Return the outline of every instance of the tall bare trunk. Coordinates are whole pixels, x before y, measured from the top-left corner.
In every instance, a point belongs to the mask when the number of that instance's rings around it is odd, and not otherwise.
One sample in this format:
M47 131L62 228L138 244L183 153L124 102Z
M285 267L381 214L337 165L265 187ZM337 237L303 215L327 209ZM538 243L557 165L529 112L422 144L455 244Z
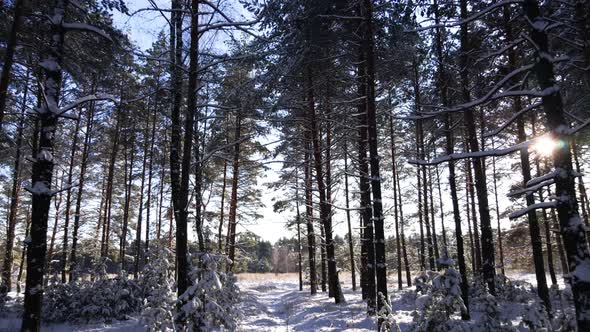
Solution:
M72 234L72 244L69 262L69 281L76 281L77 271L77 257L78 235L80 223L80 218L82 198L84 189L87 166L89 157L89 153L92 130L93 130L95 107L95 103L91 102L87 110L86 127L80 167L79 181L77 189L74 217L74 222ZM102 206L99 206L99 211L101 211ZM100 215L98 219L100 221Z
M0 297L5 294L11 291L12 285L13 250L17 220L17 216L19 200L21 169L21 151L23 140L23 136L27 98L29 85L29 72L27 69L19 122L15 142L15 152L14 163L12 173L12 185L10 193L10 202L8 222L6 237L6 243L3 263L1 272L0 291Z
M58 123L58 110L60 91L62 79L62 72L61 68L63 56L64 36L65 32L62 23L63 23L68 1L64 0L56 0L52 7L50 35L50 46L43 54L40 64L44 71L44 79L42 84L45 92L45 102L37 112L40 127L39 152L34 158L32 169L32 183L31 187L32 201L31 242L27 249L27 270L23 317L21 331L39 331L40 327L43 292L43 281L45 270L47 243L47 224L51 198L53 194L51 190L54 164L53 154L54 150L55 134Z
M570 124L566 120L562 102L561 93L557 85L551 56L545 56L553 54L549 49L549 45L547 33L544 28L539 30L538 26L545 27L551 24L540 12L537 0L525 0L522 5L527 18L531 23L531 38L535 45L536 64L534 69L539 87L541 91L552 91L542 97L542 101L548 128L553 138L561 142L560 147L553 152L553 166L560 175L554 177L555 185L555 196L561 198L556 201L556 208L559 219L560 227L569 263L569 271L572 277L571 285L576 313L578 331L584 331L590 330L590 281L587 277L587 271L590 264L590 257L584 224L579 215L575 189L575 179L576 175L573 170L571 150L571 136L562 128L568 128Z
M310 277L310 289L311 295L315 295L317 292L317 281L316 260L315 235L313 223L313 213L312 178L311 155L311 136L309 130L305 129L305 133L304 144L305 148L304 157L304 173L305 194L306 216L308 250L309 271Z
M8 37L4 57L2 69L2 73L0 76L0 129L2 129L3 119L6 107L6 102L8 95L8 88L10 83L12 66L14 62L14 55L17 44L17 34L22 23L23 13L26 0L15 0L14 4L13 21ZM28 84L28 77L27 82Z
M68 250L68 242L70 218L72 199L72 189L69 187L72 186L73 175L75 159L78 147L78 139L79 137L78 132L80 128L80 116L75 120L76 122L72 142L67 180L66 201L64 215L64 225L62 249L61 266L61 282L66 283L66 274Z
M349 189L348 174L348 142L345 138L344 145L344 152L343 150L344 158L344 178L345 182L344 186L345 194L345 202L346 214L348 230L348 240L349 252L351 268L351 274L352 288L354 292L356 289L356 272L354 256L354 250L352 234L352 230L350 214Z

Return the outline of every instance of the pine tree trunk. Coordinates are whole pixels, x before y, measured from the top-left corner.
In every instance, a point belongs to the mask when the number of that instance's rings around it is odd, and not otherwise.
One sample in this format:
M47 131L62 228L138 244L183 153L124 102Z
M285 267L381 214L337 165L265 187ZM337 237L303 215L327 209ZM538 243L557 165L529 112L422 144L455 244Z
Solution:
M325 236L325 232L323 224L319 224L320 232L320 258L321 262L320 266L321 270L321 288L322 292L326 292L327 286L326 288L327 283L326 258L326 249Z
M495 257L493 236L487 192L487 182L484 170L483 161L479 158L474 158L471 160L473 167L476 191L478 199L479 215L481 223L481 243L482 269L484 280L487 284L489 293L495 296ZM459 59L461 69L460 74L460 82L463 100L466 103L470 101L469 83L468 74L468 53L470 49L467 23L461 25L460 30L460 47L461 51ZM473 109L467 109L464 113L464 121L467 131L467 139L471 152L479 152L479 145L477 139ZM460 0L461 19L467 19L467 0Z
M8 88L10 83L12 66L14 62L14 55L17 45L17 34L21 27L25 0L14 0L13 22L7 39L2 69L2 73L0 76L0 129L2 129L3 120L6 107L6 103L8 95ZM28 75L27 77L27 85L28 83Z
M439 203L440 211L440 215L442 231L442 236L444 249L443 252L444 257L449 257L448 252L448 244L446 234L446 230L444 220L444 212L441 183L439 167L437 165L436 167L436 175Z
M436 268L433 249L433 243L429 216L430 212L428 202L428 186L426 165L419 166L419 171L421 178L422 191L421 192L423 196L421 214L422 212L422 219L424 227L426 231L426 244L428 252L428 261L430 270L435 270ZM425 160L426 158L424 139L423 120L419 119L417 121L418 151L420 160ZM419 106L421 102L419 98L420 94L416 92L416 112L418 117L420 114L420 110ZM415 74L414 92L415 91L419 91L418 78ZM414 61L414 72L417 73L417 65Z
M19 200L19 195L21 187L20 183L21 171L21 151L23 140L23 134L25 122L26 104L29 86L29 77L30 73L28 69L27 71L24 88L19 122L15 142L15 152L14 163L12 171L12 185L10 193L10 202L7 231L6 236L6 243L2 268L1 272L0 291L0 297L5 294L11 291L12 287L13 248L14 246L15 232L17 221L17 216Z
M228 238L226 241L226 251L231 262L228 266L228 271L232 271L234 263L235 255L236 224L237 202L237 193L239 180L240 154L241 123L240 114L237 114L234 132L234 149L232 165L232 180L228 224Z
M393 114L393 110L389 117L389 132L391 148L392 167L393 189L394 208L395 234L397 270L397 276L398 288L400 291L403 287L402 274L402 261L400 236L399 227L398 197L397 180L396 150L395 138L394 135Z
M21 294L21 282L23 274L23 269L26 256L26 252L28 244L28 241L23 241L23 245L21 253L21 257L19 265L19 270L16 283L17 289L17 294ZM25 229L25 239L29 238L31 219L31 215L30 208L27 213L27 217Z
M449 185L453 209L453 217L455 225L455 232L459 270L461 277L461 295L467 311L461 313L461 317L464 321L470 319L469 308L469 291L467 279L467 274L464 251L464 245L462 232L461 217L457 192L455 169L455 161L448 161ZM449 106L446 68L444 67L445 61L443 54L442 32L440 27L437 27L435 36L436 50L436 54L439 65L437 72L437 89L440 94L441 100L443 106ZM452 127L452 115L448 113L444 115L445 149L446 154L450 155L454 153L454 147ZM437 0L433 1L433 9L435 17L435 24L440 24L440 14ZM472 235L470 229L468 234Z
M149 248L150 229L151 219L152 195L153 166L154 158L154 150L156 130L156 125L158 118L158 107L159 103L157 98L154 102L154 111L152 115L152 123L150 139L149 159L148 170L147 198L146 203L146 219L145 242L145 252L144 263L148 264L147 263Z
M143 145L143 156L141 177L140 186L140 190L139 205L137 222L136 229L136 237L135 241L136 247L135 253L134 272L134 278L137 280L139 276L140 262L142 261L141 252L141 240L142 226L144 205L143 198L144 200L145 177L146 173L148 150L148 130L150 122L149 120L150 116L146 116L146 125L144 130ZM147 208L149 211L149 206ZM146 255L147 257L147 250ZM148 189L149 192L149 186Z
M52 19L49 48L42 56L40 64L44 71L44 78L43 83L46 101L37 112L40 127L39 152L35 157L32 168L32 203L31 242L27 249L27 270L23 318L21 331L39 331L40 327L43 293L43 281L45 269L47 242L47 224L52 194L51 188L53 175L54 161L53 155L55 134L58 122L58 110L48 107L58 108L62 75L61 66L63 57L64 39L64 29L62 25L64 19L67 0L56 0L52 8Z
M127 243L128 224L130 216L131 195L133 179L133 167L135 156L135 125L131 128L132 138L126 138L126 142L129 142L129 146L125 146L125 168L124 166L125 177L124 181L125 185L125 194L123 210L123 222L121 230L120 248L119 257L120 269L125 270L126 253Z
M403 211L402 194L399 177L399 172L397 172L397 176L396 180L397 184L399 207L399 221L400 227L401 245L403 260L404 268L405 266L406 283L408 287L412 286L410 267L407 251L405 236L404 218Z
M80 170L75 207L74 218L74 222L72 234L72 245L70 254L69 271L69 278L70 282L75 281L77 276L77 257L78 235L80 223L80 219L82 196L84 189L86 173L88 163L91 135L93 129L95 108L95 103L91 101L87 111L86 125ZM99 211L101 210L102 206L99 206ZM100 215L98 219L100 221Z
M571 277L571 287L576 311L577 325L579 331L585 331L590 330L590 280L588 276L588 268L590 264L590 256L585 231L585 227L579 215L575 189L575 174L573 170L571 150L571 137L565 134L564 128L568 128L569 124L565 118L561 95L556 83L553 65L548 54L552 54L549 49L548 37L546 31L537 27L545 27L550 24L540 13L538 2L534 0L525 0L522 5L527 18L531 23L531 38L537 47L535 51L536 61L534 71L541 91L553 91L541 97L548 127L553 138L561 142L560 147L553 152L553 160L554 168L559 172L559 176L554 177L555 185L555 196L560 198L556 203L556 208L559 219L561 233L568 259Z
M423 211L422 191L422 187L421 166L417 164L416 172L417 182L417 191L418 205L417 210L419 226L420 244L419 249L420 265L421 271L426 271L426 256L425 252L426 248L424 232ZM419 142L419 134L417 131L416 136L416 155L418 159L421 159L420 155Z
M185 130L183 160L183 185L186 185L187 203L188 201L188 186L191 167L191 148L194 143L195 167L195 229L197 235L199 250L202 254L205 250L202 227L201 212L202 199L201 196L201 183L202 179L201 174L200 147L199 138L198 125L196 118L198 113L196 102L197 101L199 85L198 74L199 42L199 33L198 29L199 23L199 0L193 0L191 3L191 19L189 61L187 109L186 108ZM196 139L193 144L193 137Z
M497 241L498 241L501 274L505 277L505 272L504 255L503 246L502 231L500 223L500 216L499 205L498 194L497 179L496 162L496 158L492 156L493 180L495 200L496 214L497 221L498 237Z
M326 222L330 225L332 225L332 191L331 168L331 147L332 143L331 134L331 120L330 115L331 111L330 98L330 83L329 80L326 84L327 86L326 91L325 120L326 141L325 142L325 156L326 160L324 164L326 169L325 171L326 191L326 202L329 206L329 214L325 217L327 218ZM336 297L335 292L337 292L337 287L333 282L329 282L329 297ZM336 270L336 274L338 273Z
M304 169L305 177L304 175L305 193L306 217L307 230L308 252L309 269L310 279L310 289L311 295L315 295L317 292L317 278L315 254L316 254L315 241L315 236L313 222L313 213L312 178L311 155L311 136L309 130L305 130L305 134L304 143L305 147L304 160Z
M118 109L116 111L117 117L110 158L105 193L105 199L103 216L101 250L101 257L107 257L108 253L110 229L111 212L113 188L113 184L116 160L118 151L122 119L121 118L123 111Z
M465 207L468 229L468 233L470 246L470 250L471 266L473 275L475 275L478 270L476 264L474 239L472 231L470 210L471 204L470 206L469 189L469 182L466 178L465 198L466 202L465 203ZM467 179L469 177L465 174ZM465 168L467 168L467 164L466 166Z
M475 187L473 178L472 167L472 163L469 162L469 160L465 160L465 164L466 172L469 197L471 216L472 225L473 233L473 245L475 260L475 266L474 273L482 273L482 253L478 223L477 214L475 194ZM466 143L466 152L470 151Z
M72 189L68 188L66 191L66 203L65 208L63 241L62 246L61 269L61 282L64 283L66 282L67 254L68 254L68 236L69 232L70 216L72 200ZM68 180L66 185L69 187L73 185L73 175L75 159L78 146L78 132L80 128L80 116L76 120L75 119L76 123L73 136L72 143L68 173Z
M179 298L185 292L189 285L189 269L187 236L188 192L188 170L184 165L191 162L190 156L181 155L182 143L180 111L181 112L183 74L181 69L182 63L183 44L182 33L183 26L182 17L182 2L178 0L172 0L171 27L171 82L172 98L170 150L170 181L172 193L172 201L174 217L176 224L176 239L177 293ZM189 140L185 140L185 149L190 153L192 138L190 134ZM187 129L192 130L192 119L189 115L185 121L190 124Z
M578 191L580 199L580 204L582 211L582 216L586 226L590 225L589 215L590 205L586 192L585 185L584 186L583 175L578 178ZM580 166L578 146L576 142L576 137L572 137L572 151L575 165L575 169L578 174L583 174Z
M218 250L221 254L222 252L222 239L225 207L224 207L226 191L226 187L227 181L226 182L227 174L227 162L225 159L224 162L223 174L222 187L220 209L220 218L218 232Z
M354 248L352 234L352 230L350 212L349 192L348 171L348 142L345 138L344 143L344 152L343 150L344 158L344 176L345 184L344 182L345 198L345 202L346 214L348 230L348 240L349 252L351 268L351 272L352 290L356 292L356 272L354 254Z
M164 195L164 188L166 169L166 159L167 153L166 149L167 143L167 135L165 131L164 138L163 151L161 160L160 164L161 170L160 168L159 185L159 197L158 195L159 200L158 207L157 224L156 239L160 240L162 233L162 215Z
M361 218L361 228L362 232L361 241L361 282L363 294L363 299L367 299L368 311L369 314L374 314L376 310L375 257L374 236L372 218L371 199L369 166L367 160L367 154L368 132L366 125L367 119L367 111L363 100L358 105L358 122L357 126L359 134L358 139L358 151L359 155L358 160L360 202ZM366 57L362 48L359 53L358 78L358 91L359 97L366 96L366 69L364 64Z
M528 214L528 221L532 247L534 265L537 284L537 293L545 305L547 312L551 312L551 305L544 266L542 243L538 219L537 214L535 210L531 210ZM531 167L529 157L528 148L524 147L520 152L521 170L523 177L523 185L525 186L531 179ZM526 142L526 137L524 125L524 120L521 116L517 121L517 129L518 143ZM515 115L522 107L519 97L514 98L513 111ZM532 193L526 195L526 201L528 207L536 203Z
M45 278L44 283L46 285L48 284L49 278L53 272L53 266L55 241L57 230L59 223L61 210L60 209L62 201L62 190L57 195L54 206L54 222L51 234L50 243L45 264L48 278ZM59 189L60 191L63 187L64 189L65 170L62 170L60 177L59 175L59 169L56 173L56 177L60 178Z
M300 200L299 199L299 181L297 169L295 169L296 193L295 201L296 203L296 213L297 235L297 244L298 266L299 287L299 291L303 291L303 281L302 260L302 252L301 233L301 229L300 225L301 221L299 205Z
M319 139L319 125L316 117L315 104L313 85L313 80L310 67L307 68L307 96L309 121L311 128L311 134L313 149L314 162L316 174L316 180L319 193L320 205L320 219L323 226L325 241L325 247L328 272L328 286L332 291L336 305L344 301L336 291L339 286L339 280L336 266L331 220L331 206L327 199L326 193L327 189L324 180L324 174L322 168L322 157Z

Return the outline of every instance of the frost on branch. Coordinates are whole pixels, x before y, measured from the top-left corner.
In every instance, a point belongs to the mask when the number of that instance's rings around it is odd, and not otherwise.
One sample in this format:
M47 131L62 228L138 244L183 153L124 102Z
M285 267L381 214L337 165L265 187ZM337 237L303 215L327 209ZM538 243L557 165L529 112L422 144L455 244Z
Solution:
M416 332L425 331L467 331L468 327L465 321L460 320L459 314L467 310L461 297L461 290L460 286L461 278L460 274L450 265L445 265L445 270L441 273L433 271L426 271L415 279L416 287L416 291L422 294L416 301L417 309L413 314L413 324L411 330ZM451 259L443 261L446 263L452 263Z
M146 264L141 276L140 283L145 295L141 314L143 323L149 331L174 331L174 320L175 298L173 274L174 264L174 260L172 252L167 248L157 242L150 246L148 257L149 264Z
M228 274L218 271L218 263L227 259L222 255L214 255L207 253L200 256L200 262L194 266L192 270L189 274L191 281L191 286L178 298L182 305L181 310L177 314L176 320L184 322L190 331L211 331L223 328L232 331L237 328L237 322L242 313L237 308L237 304L240 300L240 291L236 284L236 277L230 273Z

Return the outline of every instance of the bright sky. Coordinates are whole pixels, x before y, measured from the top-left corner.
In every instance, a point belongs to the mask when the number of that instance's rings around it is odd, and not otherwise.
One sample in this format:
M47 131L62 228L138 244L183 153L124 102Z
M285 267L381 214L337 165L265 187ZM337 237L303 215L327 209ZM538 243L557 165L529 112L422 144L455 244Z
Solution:
M260 236L264 239L273 242L282 237L289 237L293 235L293 232L286 229L285 225L288 220L293 218L292 213L288 212L281 214L274 213L272 206L274 197L281 197L281 193L273 190L266 189L265 183L275 181L279 178L280 163L269 163L270 170L266 172L265 177L259 179L259 187L262 189L263 195L262 201L266 206L257 212L264 217L251 224L238 224L238 231L250 230ZM130 17L122 14L118 12L114 12L113 18L116 26L129 35L131 40L143 50L149 49L159 33L163 30L167 33L169 28L167 22L158 11L142 11ZM135 0L126 2L131 14L142 8L152 8L148 0ZM170 0L153 0L161 8L170 8ZM244 11L238 3L231 8L235 12L233 17ZM259 138L264 145L276 139L276 137ZM216 47L224 48L222 41L218 41ZM269 145L267 148L272 149L274 145Z
M259 186L263 192L262 202L266 205L258 213L264 216L253 224L237 226L239 231L249 230L257 234L266 240L273 242L282 237L289 237L295 234L294 230L288 231L285 226L287 221L294 218L294 211L288 211L282 214L273 213L272 206L275 198L282 198L283 193L266 189L265 183L277 181L281 163L269 163L270 170L266 172L265 177L259 179ZM163 30L167 33L168 29L166 21L158 11L144 11L131 17L116 12L113 17L116 25L129 35L131 40L143 50L149 48L159 32ZM386 234L392 234L393 221L392 212L393 200L391 187L389 183L384 183L383 192L383 200L386 217ZM498 181L499 189L500 212L504 212L511 206L517 205L522 206L523 202L510 202L506 196L514 179L504 178ZM442 170L440 176L443 183L443 199L447 232L454 228L451 224L452 218L450 209L451 205L450 196L447 191L448 174ZM347 232L344 211L335 208L335 214L333 218L335 233L344 236ZM148 0L134 0L127 2L131 14L139 9L151 7ZM344 206L343 191L341 187L335 189L336 200L333 205L340 207ZM515 158L504 158L496 165L500 169L509 169ZM237 17L245 12L239 3L229 7L233 12L233 17ZM416 212L416 205L412 204L404 204L404 213L406 217ZM414 178L402 183L402 191L414 190ZM493 193L493 183L490 177L488 183L491 207L495 209ZM358 215L354 211L351 215L354 233L358 231ZM153 0L160 8L170 8L169 0ZM462 195L465 186L463 178L456 180ZM259 138L263 144L268 143L277 139L271 135L271 137ZM503 217L501 224L503 228L508 228L512 222ZM222 40L218 40L214 46L224 49L224 45ZM491 210L493 226L497 223L495 212ZM491 158L488 158L488 173L491 174ZM435 203L438 208L438 193L435 188ZM381 173L390 175L390 170L382 168ZM351 199L351 208L356 207L357 203ZM440 229L439 215L436 215L437 225ZM382 143L389 145L388 140ZM355 191L353 183L351 191ZM355 183L351 177L350 182ZM269 150L274 146L269 145Z

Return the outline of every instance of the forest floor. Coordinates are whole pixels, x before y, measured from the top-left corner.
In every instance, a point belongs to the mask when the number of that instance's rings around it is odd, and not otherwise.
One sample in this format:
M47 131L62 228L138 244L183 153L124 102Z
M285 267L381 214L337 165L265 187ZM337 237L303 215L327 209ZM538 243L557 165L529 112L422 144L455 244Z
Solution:
M313 296L309 294L308 285L304 285L304 291L299 291L297 273L277 274L268 274L246 274L238 275L238 284L241 290L242 301L240 305L243 315L240 321L238 331L246 332L253 331L276 332L281 331L376 331L376 318L366 316L366 303L362 301L360 289L352 291L350 276L345 274L340 277L347 304L335 305L327 294L318 289L318 294ZM56 324L44 325L42 331L58 332L67 331L84 331L135 332L146 331L137 318L133 316L130 320L114 322L110 324L90 324L86 325ZM413 287L398 291L396 284L390 284L389 289L394 290L391 295L396 320L403 332L412 321L412 313L416 306ZM19 330L21 320L14 317L0 317L0 332ZM517 280L523 280L535 284L534 274L525 273L510 273L509 278ZM507 303L502 303L502 314L511 316L515 314L512 310L519 308ZM391 275L389 280L396 279ZM510 322L512 317L506 317Z

